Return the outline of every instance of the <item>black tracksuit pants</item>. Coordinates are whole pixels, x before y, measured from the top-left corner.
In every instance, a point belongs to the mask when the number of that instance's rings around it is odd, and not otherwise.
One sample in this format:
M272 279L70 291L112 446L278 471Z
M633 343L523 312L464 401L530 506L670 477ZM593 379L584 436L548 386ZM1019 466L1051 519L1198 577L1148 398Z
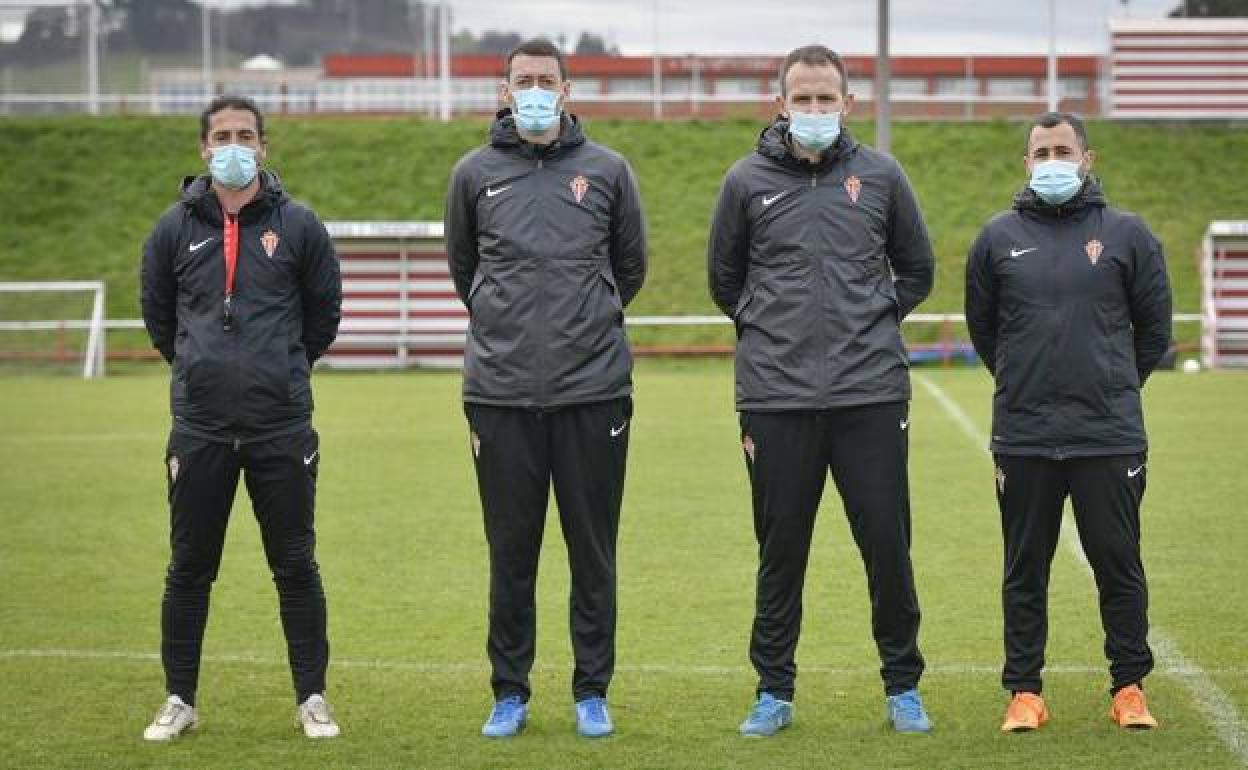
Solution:
M1078 533L1098 589L1101 620L1105 635L1104 652L1109 661L1113 690L1141 681L1153 668L1153 658L1147 642L1147 587L1140 552L1140 507L1146 484L1146 455L1140 454L1061 459L995 455L997 491L1004 542L1003 594L1005 663L1001 682L1007 690L1041 693L1048 625L1047 603L1050 568L1059 538L1063 505L1068 494L1071 499Z
M329 651L326 630L326 607L319 569L315 559L314 506L319 444L317 433L309 427L291 434L240 445L205 440L172 431L166 454L171 522L171 552L162 607L162 656L168 692L193 705L196 694L203 637L208 614L211 587L217 576L229 517L239 478L243 474L261 532L264 549L278 593L281 617L297 700L301 702L310 694L324 692Z
M535 657L536 618L535 587L550 487L553 483L571 571L570 628L574 657L573 694L577 701L593 696L605 697L614 670L616 614L616 545L625 474L632 401L626 398L543 411L465 403L490 556L489 627L487 649L492 668L491 683L496 699L516 695L527 701L531 692L529 676Z
M907 467L908 449L908 403L898 402L819 411L741 412L742 441L752 489L755 531L759 546L756 610L750 646L751 659L759 676L758 690L789 701L794 695L796 672L795 654L802 616L802 591L815 520L829 468L836 484L865 567L872 608L872 628L882 665L881 672L887 694L898 694L916 686L925 665L916 643L920 617L909 553L911 533Z

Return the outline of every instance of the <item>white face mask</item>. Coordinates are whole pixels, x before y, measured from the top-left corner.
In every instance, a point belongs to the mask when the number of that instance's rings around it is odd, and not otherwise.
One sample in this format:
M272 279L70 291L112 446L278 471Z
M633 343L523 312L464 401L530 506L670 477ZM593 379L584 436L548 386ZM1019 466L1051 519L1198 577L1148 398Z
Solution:
M841 133L840 112L822 113L806 113L789 109L789 133L798 144L811 152L821 152L835 142Z
M1029 186L1045 202L1055 205L1064 203L1072 198L1082 186L1083 180L1079 173L1080 164L1061 160L1050 160L1033 165Z

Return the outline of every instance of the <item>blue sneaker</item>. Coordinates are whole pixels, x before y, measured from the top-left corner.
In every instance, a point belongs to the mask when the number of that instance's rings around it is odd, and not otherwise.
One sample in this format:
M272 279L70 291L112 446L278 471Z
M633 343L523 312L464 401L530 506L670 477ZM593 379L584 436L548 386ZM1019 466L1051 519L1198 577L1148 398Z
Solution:
M604 737L610 735L615 731L608 711L606 699L601 697L590 697L575 703L577 733L584 737L593 738Z
M508 696L497 701L481 731L483 736L494 738L512 737L518 734L524 727L527 721L527 706L519 696Z
M762 693L753 707L746 719L740 726L740 734L747 736L773 736L780 730L790 725L792 721L793 708L791 702L779 700L768 693Z
M897 733L926 733L931 731L932 725L917 689L912 689L900 694L887 697L888 717Z

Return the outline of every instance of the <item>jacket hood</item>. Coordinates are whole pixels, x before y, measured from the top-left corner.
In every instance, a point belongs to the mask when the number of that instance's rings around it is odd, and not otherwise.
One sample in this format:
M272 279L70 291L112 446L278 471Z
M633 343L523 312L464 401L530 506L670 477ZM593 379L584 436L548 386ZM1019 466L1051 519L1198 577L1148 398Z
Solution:
M558 138L548 146L533 145L524 141L520 136L516 127L514 115L509 107L498 111L490 129L490 144L497 148L514 150L518 148L528 148L534 155L555 153L581 145L585 142L586 138L579 119L576 115L565 112L561 113L560 122L561 126Z
M1089 172L1086 176L1080 189L1071 199L1060 204L1051 204L1043 200L1034 190L1026 186L1014 195L1013 208L1023 213L1031 212L1041 216L1062 218L1091 207L1105 207L1107 203L1099 179Z
M853 153L859 145L847 128L843 126L839 136L833 144L822 153L822 160L817 164L812 164L797 157L793 152L788 140L789 128L789 120L783 116L777 116L772 123L763 129L760 133L756 148L759 154L783 165L795 168L807 168L812 165L821 168Z
M208 174L194 176L185 176L182 182L180 196L181 203L194 211L200 217L209 223L220 226L223 222L221 208L212 189L212 177ZM249 221L253 216L265 214L290 198L285 191L277 174L267 169L259 170L260 189L254 199L243 207L240 217Z

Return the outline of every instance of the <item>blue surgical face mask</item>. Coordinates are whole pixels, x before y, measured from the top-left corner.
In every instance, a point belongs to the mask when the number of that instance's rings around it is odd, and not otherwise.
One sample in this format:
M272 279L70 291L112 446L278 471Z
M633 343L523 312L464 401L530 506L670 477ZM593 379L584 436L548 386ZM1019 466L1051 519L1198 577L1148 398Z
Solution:
M551 128L559 118L559 110L557 104L559 95L556 91L535 87L526 89L512 91L515 104L514 111L517 128L529 133L543 133Z
M212 157L209 163L209 169L214 180L227 188L241 189L249 185L255 178L257 173L256 149L235 144L211 148Z
M840 135L840 112L822 113L807 113L789 110L789 132L793 139L804 148L812 152L821 152L834 143Z
M1055 205L1063 203L1071 199L1082 186L1083 180L1079 173L1080 164L1061 160L1051 160L1034 164L1029 185L1044 202Z

